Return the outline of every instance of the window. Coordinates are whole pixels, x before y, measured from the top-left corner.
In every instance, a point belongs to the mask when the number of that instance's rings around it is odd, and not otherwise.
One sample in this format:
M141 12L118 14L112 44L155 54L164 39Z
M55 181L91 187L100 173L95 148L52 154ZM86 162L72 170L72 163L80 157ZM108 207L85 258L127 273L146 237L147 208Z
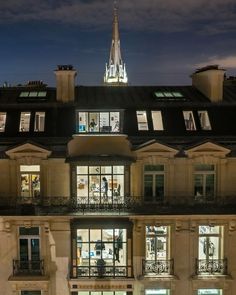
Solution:
M198 291L197 295L223 295L223 293L221 289L198 289Z
M210 201L214 199L215 193L215 166L213 165L202 164L198 164L193 168L195 169L194 180L194 195L196 200L206 201Z
M0 132L5 132L6 118L6 112L0 112Z
M19 97L22 98L37 98L35 97L45 98L47 94L47 92L45 91L24 91L20 93Z
M40 196L40 166L38 165L21 165L20 167L21 195L24 201L31 201L32 198L36 198Z
M77 276L98 276L96 277L110 276L114 277L115 276L127 276L127 229L117 228L115 229L77 229L76 232L77 238L76 236L77 270Z
M171 101L176 100L186 100L181 92L177 91L157 91L155 92L154 93L155 97L159 100Z
M35 114L34 129L35 132L43 132L45 127L45 112L36 112Z
M152 116L153 128L155 130L159 130L159 131L163 130L163 126L162 117L161 111L153 111L151 112Z
M137 111L136 114L137 115L138 129L140 131L144 130L148 130L148 126L147 117L146 111Z
M120 113L118 112L97 112L93 111L95 112L77 112L77 124L76 131L80 133L116 133L120 132Z
M224 274L226 265L223 259L223 226L218 226L201 225L199 228L199 232L198 255L198 273L203 274L212 274L217 273Z
M159 260L167 260L169 257L168 248L169 250L169 227L167 226L146 226L146 260L156 261Z
M75 295L128 295L129 293L130 292L122 291L79 291L75 293L77 294Z
M145 295L170 295L170 291L167 289L148 289L150 290L145 290Z
M29 132L30 126L30 121L31 113L29 112L21 112L20 121L19 131L22 132Z
M41 291L21 291L21 295L41 295Z
M24 227L20 227L19 230L19 263L17 264L18 268L18 272L27 273L34 273L34 272L38 273L40 270L40 245L39 228L37 227L26 228Z
M198 111L198 116L200 121L201 129L204 130L211 130L211 126L209 118L208 113L207 111Z
M92 204L107 203L124 203L124 166L77 166L77 197L78 203L88 203Z
M144 200L148 202L153 202L162 201L164 197L164 165L145 165L144 168Z
M193 112L191 111L183 111L184 120L185 124L185 127L187 131L192 131L196 130L196 127L194 119Z

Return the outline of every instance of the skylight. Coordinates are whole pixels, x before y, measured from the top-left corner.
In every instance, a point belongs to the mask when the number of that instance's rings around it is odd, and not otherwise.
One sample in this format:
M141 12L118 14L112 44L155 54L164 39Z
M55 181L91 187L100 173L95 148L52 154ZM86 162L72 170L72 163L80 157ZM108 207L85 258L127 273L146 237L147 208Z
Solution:
M165 99L170 100L177 100L182 99L180 100L185 100L185 99L182 93L178 91L158 91L154 92L155 97L160 100L167 100Z
M20 93L19 97L22 98L34 98L38 97L42 98L46 97L47 93L46 91L24 91Z

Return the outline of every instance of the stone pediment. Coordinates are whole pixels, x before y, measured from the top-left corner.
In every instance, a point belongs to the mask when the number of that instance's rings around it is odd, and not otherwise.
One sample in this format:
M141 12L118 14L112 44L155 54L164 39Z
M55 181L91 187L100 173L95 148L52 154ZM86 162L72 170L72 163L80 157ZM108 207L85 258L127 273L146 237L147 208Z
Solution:
M156 141L151 141L144 144L143 144L136 148L136 154L138 157L139 158L150 156L156 156L168 158L172 158L179 152L178 150L163 144Z
M5 152L7 156L11 159L33 158L43 159L47 159L50 156L51 152L49 150L39 146L32 143L25 143L23 144L9 149Z
M231 152L231 150L222 146L209 141L198 145L185 151L186 155L190 158L202 156L209 156L221 158L225 158L227 154Z

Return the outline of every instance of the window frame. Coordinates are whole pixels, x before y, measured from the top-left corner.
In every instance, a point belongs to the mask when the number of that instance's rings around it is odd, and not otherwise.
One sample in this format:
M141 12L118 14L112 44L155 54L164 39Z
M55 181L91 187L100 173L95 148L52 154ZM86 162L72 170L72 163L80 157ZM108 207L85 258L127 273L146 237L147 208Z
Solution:
M207 110L199 110L197 111L199 122L200 122L201 130L206 131L211 131L212 129L211 123L208 112ZM208 121L209 125L204 126L204 124L201 117L201 114L205 114L203 115L206 116L205 120Z
M45 132L45 124L46 112L44 111L35 111L34 118L34 132L41 133L41 132ZM44 130L39 130L42 128L36 128L38 124L39 127L42 123L43 127L42 129ZM43 123L40 122L40 118L43 118Z
M6 128L7 113L8 112L0 112L0 125L1 123L0 129L0 133L4 133Z
M148 119L147 112L146 110L136 110L136 114L137 126L138 131L149 131ZM140 116L143 116L143 119L139 120Z
M183 110L182 112L185 126L185 130L188 131L197 131L196 124L193 111L191 110ZM185 115L188 115L188 119L187 119ZM191 119L190 121L190 117L191 115Z
M31 111L21 111L20 114L19 131L21 133L31 132L30 131L31 121L32 113ZM27 116L29 117L27 121L26 119L27 117ZM26 118L23 118L24 115ZM26 123L23 121L26 120L26 121ZM25 126L26 125L26 128Z
M194 165L194 174L193 181L194 197L196 201L200 200L201 201L213 201L216 195L216 182L217 184L216 177L216 165L212 164L200 164L200 163ZM213 182L214 180L213 187L213 193L212 195L208 195L206 194L207 188L207 177L209 176L213 176ZM198 193L198 187L196 184L196 177L198 176L202 176L202 195L199 191ZM198 166L203 166L207 167L208 166L212 166L213 168L211 171L210 169L208 170L202 169L196 170L197 165Z
M20 186L20 191L21 201L26 202L32 202L33 199L38 198L40 197L41 193L41 169L40 165L20 165L19 168L19 179L20 183L19 188ZM26 180L24 180L29 182L25 184L29 186L28 195L29 196L22 194L24 193L23 188L23 177L26 177ZM37 191L38 191L36 188L34 191L33 182L36 180L39 182L35 184L38 185L39 185L39 192L38 194L33 193ZM32 167L39 168L35 170L32 168L31 170L30 167ZM23 170L23 167L25 167L25 170ZM27 170L27 166L29 167ZM32 178L35 177L35 179ZM38 181L37 179L38 177Z
M154 132L155 131L164 131L163 120L162 111L160 110L151 110L151 115L153 127ZM158 118L154 118L154 116L156 113ZM154 128L157 127L158 127L157 124L158 126L159 124L159 128ZM158 122L155 122L156 121Z

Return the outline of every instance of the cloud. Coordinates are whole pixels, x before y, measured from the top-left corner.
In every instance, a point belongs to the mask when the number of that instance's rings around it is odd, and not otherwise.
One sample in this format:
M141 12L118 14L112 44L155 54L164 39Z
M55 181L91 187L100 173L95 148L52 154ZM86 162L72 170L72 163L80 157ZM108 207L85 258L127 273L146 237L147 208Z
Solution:
M213 56L215 57L211 57L204 62L199 63L195 65L196 68L200 68L210 64L213 65L218 65L223 68L228 68L228 69L232 68L236 68L236 56L229 56L221 57Z
M223 33L227 31L236 31L236 5L235 0L145 0L120 0L119 4L121 24L126 29L162 31L169 32L185 31L190 29L200 33L209 34L216 34ZM113 0L45 0L37 1L37 5L34 0L9 0L0 2L0 24L7 23L15 23L31 21L50 22L73 24L92 29L104 29L111 21Z

